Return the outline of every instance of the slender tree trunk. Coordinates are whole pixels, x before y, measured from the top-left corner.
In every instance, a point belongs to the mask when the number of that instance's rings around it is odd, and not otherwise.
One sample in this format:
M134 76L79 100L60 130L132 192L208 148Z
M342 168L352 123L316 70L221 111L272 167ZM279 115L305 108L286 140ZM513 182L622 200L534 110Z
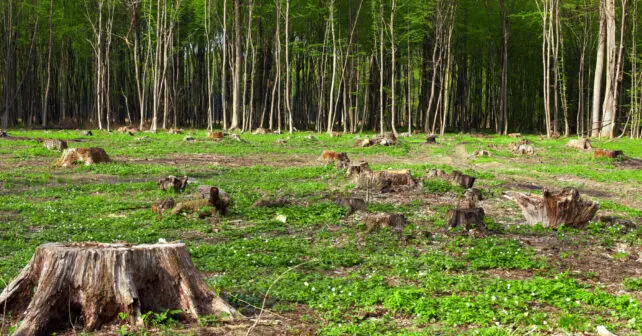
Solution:
M235 129L239 128L240 115L241 111L241 66L242 62L241 57L242 56L241 33L240 0L234 0L234 17L235 21L234 30L235 57L234 66L234 76L233 81L234 85L233 98L233 104L232 119L230 129Z
M337 57L336 40L334 18L334 0L330 0L330 18L329 22L331 26L331 31L333 47L332 66L332 71L330 89L329 95L328 118L328 123L327 132L331 134L333 129L334 111L334 90L336 78Z
M293 132L293 118L291 106L290 80L290 76L289 43L289 18L290 4L290 0L286 0L285 30L285 57L286 61L285 66L285 75L286 79L285 90L285 103L288 114L288 121L289 133L292 134Z
M5 13L6 18L5 23L5 59L3 91L3 98L4 104L2 118L2 128L6 129L9 125L9 116L11 105L10 99L12 95L11 92L13 82L11 76L15 76L15 72L13 70L13 57L14 49L12 48L13 42L13 0L8 0L6 4L7 6Z
M604 66L604 52L606 40L606 16L604 11L604 7L600 4L600 26L599 31L597 51L595 73L594 73L592 113L592 125L591 136L596 137L600 135L602 122L600 122L601 98L602 77Z
M503 133L506 134L508 133L508 117L507 119L508 111L507 101L508 91L508 40L507 21L505 4L505 0L500 0L500 6L502 25L502 40L503 44L502 53L502 71L500 101L500 113L504 123L503 128Z
M383 26L384 22L383 11L383 0L380 0L380 18L381 22L379 26L380 26L380 37L379 41L380 51L379 59L380 73L379 77L380 81L379 95L380 121L380 133L383 134L384 132L384 78L384 61L383 57L384 43L384 30Z
M48 45L47 68L47 77L45 91L42 104L42 127L47 127L48 109L48 100L50 88L51 80L51 63L53 32L53 0L50 0L49 23L49 38Z
M227 0L223 0L223 32L222 45L221 84L221 91L222 113L223 129L226 130L227 128L227 120L226 116L227 102L227 77L226 79L227 71L227 24Z
M390 18L390 25L391 47L391 125L393 133L397 136L396 125L396 120L395 99L396 93L395 89L396 75L396 66L395 61L396 49L394 31L394 16L396 8L396 0L392 0L392 4Z
M603 105L602 128L599 136L611 137L613 127L616 103L616 68L617 64L616 55L617 50L616 41L615 3L615 0L605 0L605 5L604 9L606 25L606 80L605 93Z

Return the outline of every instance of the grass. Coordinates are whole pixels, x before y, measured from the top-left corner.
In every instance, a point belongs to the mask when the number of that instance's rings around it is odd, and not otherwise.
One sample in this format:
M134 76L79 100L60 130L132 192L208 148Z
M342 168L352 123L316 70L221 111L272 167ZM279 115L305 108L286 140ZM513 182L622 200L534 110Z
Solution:
M260 306L265 293L272 284L267 308L289 318L287 329L294 335L310 328L319 335L413 335L436 334L500 335L593 332L599 324L620 335L642 333L639 278L624 275L614 280L600 273L579 272L577 259L611 250L618 244L639 245L642 241L642 230L593 222L584 230L562 228L554 230L524 225L515 206L500 199L499 192L528 183L555 188L572 185L581 189L604 191L590 197L600 202L602 211L635 221L642 217L641 172L617 167L614 162L563 147L567 139L544 140L528 135L536 149L535 157L516 157L505 147L516 139L494 136L479 138L466 135L440 136L438 145L422 146L422 137L402 138L399 146L354 148L354 136L331 137L307 133L288 135L240 135L247 143L233 141L184 143L182 135L142 134L134 136L94 132L94 137L80 137L76 131L40 131L12 130L9 135L33 138L80 139L69 146L103 146L115 163L60 169L50 165L60 154L46 150L35 140L0 141L0 288L19 273L40 243L82 241L152 243L161 238L186 242L195 264L213 290L220 291L247 316L257 313L252 306ZM402 212L410 223L402 234L388 228L368 233L360 222L345 218L346 209L333 202L336 197L354 192L342 172L315 160L324 148L347 152L353 161L368 160L374 169L409 168L417 179L430 169L459 170L476 177L491 210L487 223L492 230L486 238L471 239L460 229L446 231L442 218L464 190L440 180L426 180L414 195L377 197L369 205L370 211ZM165 175L186 175L195 180L184 195L170 195L179 199L189 198L199 184L217 185L229 193L233 201L229 216L213 221L187 216L158 216L150 211L151 203L169 195L157 189L155 181ZM176 320L171 310L149 314L149 326L168 334L185 334L186 327ZM613 142L595 141L594 147L623 150L628 156L642 158L642 142L622 139ZM292 204L275 208L256 208L251 205L262 196L290 197ZM611 252L612 273L630 258L627 252ZM529 242L543 240L563 250L555 256ZM467 159L474 149L489 149L491 157ZM202 326L215 328L223 323L211 316L201 318ZM194 138L205 139L205 131L192 131ZM275 145L275 140L289 138L285 145ZM136 330L123 329L122 334L136 334ZM594 280L602 277L607 287Z

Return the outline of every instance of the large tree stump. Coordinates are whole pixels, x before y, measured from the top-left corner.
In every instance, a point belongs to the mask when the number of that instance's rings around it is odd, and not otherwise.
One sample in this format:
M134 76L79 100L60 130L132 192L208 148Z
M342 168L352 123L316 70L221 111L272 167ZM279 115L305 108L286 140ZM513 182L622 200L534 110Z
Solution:
M592 149L592 147L589 139L585 138L579 138L581 139L570 140L567 144L566 146L573 148L575 148L581 150L587 150Z
M64 150L61 157L55 164L56 166L63 167L68 167L72 166L74 162L82 162L87 166L100 163L106 163L111 161L104 149L100 148L70 148Z
M367 233L388 227L390 227L392 230L400 233L407 224L406 220L403 214L397 213L375 213L373 214L367 214L360 219L366 226Z
M437 143L436 138L437 140L437 136L433 134L426 134L425 141L426 139L425 144L435 144Z
M570 227L581 228L585 226L595 215L599 207L598 203L591 201L586 201L581 199L578 190L573 188L566 188L558 193L553 193L548 190L544 190L543 196L524 194L514 192L506 193L505 197L514 201L519 205L528 223L532 225L540 223L545 227L555 227L564 224Z
M318 160L324 161L328 164L334 163L338 169L347 169L350 162L347 153L343 152L339 153L331 150L324 150Z
M5 132L7 131L1 130L0 131L0 138L4 138L8 137L7 133Z
M449 209L446 216L446 224L448 228L453 228L459 226L465 228L468 232L468 230L475 229L485 231L486 229L484 222L484 218L485 214L483 208L459 208L457 209Z
M349 178L352 178L359 175L360 174L366 172L372 172L372 170L367 162L361 161L361 162L349 165L346 172L346 176Z
M144 245L81 243L67 245L50 242L37 248L31 260L18 277L6 287L0 296L0 307L6 307L6 311L21 318L22 322L13 335L18 336L44 335L56 330L67 329L71 323L88 331L92 331L116 320L120 312L125 313L129 323L142 325L141 314L150 311L161 311L167 309L177 309L182 311L181 318L190 321L196 320L199 315L224 314L230 317L238 316L236 311L210 290L201 275L195 268L184 244L166 244Z
M387 132L382 134L374 136L372 140L372 143L383 146L389 146L396 145L397 143L397 139L396 135L392 132Z

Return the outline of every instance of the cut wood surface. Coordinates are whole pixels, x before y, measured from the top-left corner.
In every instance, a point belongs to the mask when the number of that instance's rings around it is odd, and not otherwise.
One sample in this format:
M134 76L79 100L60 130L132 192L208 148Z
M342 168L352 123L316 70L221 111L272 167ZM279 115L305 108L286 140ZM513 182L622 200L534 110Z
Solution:
M97 330L103 325L116 321L120 312L126 314L128 323L142 325L141 315L149 311L162 311L168 309L182 310L181 317L186 320L195 321L199 316L213 314L232 317L237 316L236 311L219 297L210 291L201 274L195 269L185 245L180 243L144 245L86 243L64 244L50 243L37 248L31 260L16 279L11 282L0 295L0 305L14 316L19 316L22 321L13 335L18 336L45 335L55 331L69 328L71 322L77 327L81 326L87 331Z
M72 166L76 162L81 162L88 166L94 164L112 162L104 149L100 148L70 148L64 150L62 154L60 159L55 163L56 166L63 167L68 167Z

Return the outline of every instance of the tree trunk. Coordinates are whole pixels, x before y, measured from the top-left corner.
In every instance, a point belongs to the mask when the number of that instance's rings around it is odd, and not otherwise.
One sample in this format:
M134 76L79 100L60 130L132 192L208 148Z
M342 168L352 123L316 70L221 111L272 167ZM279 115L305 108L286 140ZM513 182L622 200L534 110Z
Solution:
M396 8L396 0L392 0L392 4L390 18L390 25L391 47L391 122L392 132L397 136L396 125L395 95L396 97L395 84L396 79L395 77L396 73L395 62L396 49L394 33L394 16Z
M227 28L226 19L227 9L226 11L227 4L227 0L223 0L223 32L222 45L221 84L221 91L222 111L223 129L227 129L226 109L227 103L226 104L227 97L226 93L227 81L226 75L227 61Z
M67 245L51 243L39 246L30 262L13 282L8 285L0 296L0 305L23 319L13 336L44 334L80 321L86 331L92 331L116 320L121 312L126 314L128 323L142 325L142 314L148 311L160 311L166 309L180 309L185 320L196 320L199 316L216 313L237 316L234 309L209 290L202 277L194 267L184 244L133 245L119 244L78 243Z
M234 0L234 17L235 21L234 30L235 57L234 68L234 76L233 81L234 85L233 98L233 104L232 119L230 129L235 129L239 128L240 115L241 111L241 63L241 57L242 53L241 42L241 29L240 4L240 0Z
M600 113L601 107L600 100L601 102L601 93L602 77L604 66L604 53L606 38L606 27L605 23L606 19L603 6L600 4L600 23L595 70L594 77L593 91L592 108L592 122L591 137L597 137L601 131Z
M504 122L503 129L503 133L507 135L508 129L507 112L508 106L507 108L508 85L508 43L507 20L506 15L505 0L500 0L500 6L502 25L502 40L503 44L502 53L502 69L500 101L500 114Z
M49 38L48 45L47 68L47 77L45 90L43 99L42 108L42 127L47 127L48 109L48 100L51 82L51 57L52 53L53 27L53 0L50 0L49 23Z
M606 137L610 137L614 126L614 118L616 103L616 64L616 54L617 50L616 41L615 3L615 0L605 0L605 4L603 9L605 14L606 30L606 79L605 92L603 106L602 126L600 135Z

